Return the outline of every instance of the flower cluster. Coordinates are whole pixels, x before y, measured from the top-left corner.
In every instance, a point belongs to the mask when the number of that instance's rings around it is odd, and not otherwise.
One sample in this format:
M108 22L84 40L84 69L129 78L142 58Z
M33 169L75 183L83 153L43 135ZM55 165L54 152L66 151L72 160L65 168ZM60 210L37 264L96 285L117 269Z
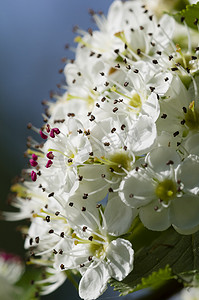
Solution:
M92 13L99 30L86 32L76 28L78 36L74 39L78 43L75 59L65 65L66 90L62 96L56 96L56 102L48 104L47 115L43 126L40 130L29 124L41 137L43 141L40 145L34 139L29 140L27 153L31 167L25 171L23 180L11 188L17 195L12 204L20 210L16 213L4 213L8 220L31 219L31 224L27 231L24 248L34 250L34 256L30 258L30 262L46 266L49 276L39 282L44 284L42 294L51 292L64 282L69 270L80 273L79 294L82 299L97 299L105 290L109 279L123 280L133 269L134 253L133 246L128 239L128 234L135 219L139 219L148 230L163 231L172 226L178 233L189 234L196 232L199 228L199 104L198 77L199 65L198 61L199 47L192 47L190 34L186 32L186 24L184 18L184 41L188 37L187 49L176 43L175 20L166 14L159 19L155 17L141 1L131 1L123 2L116 0L110 7L107 18Z

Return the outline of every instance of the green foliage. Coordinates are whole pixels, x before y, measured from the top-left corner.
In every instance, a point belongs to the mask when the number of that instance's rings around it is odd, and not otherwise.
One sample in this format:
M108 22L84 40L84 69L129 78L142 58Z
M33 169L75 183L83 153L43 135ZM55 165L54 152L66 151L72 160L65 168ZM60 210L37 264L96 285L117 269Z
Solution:
M197 29L197 20L199 20L199 1L197 4L189 5L186 6L186 8L174 14L169 14L172 15L175 19L176 21L180 23L183 22L184 19L186 23L190 28L195 29Z
M135 253L134 270L121 282L112 279L110 283L123 295L125 295L146 287L157 288L169 279L175 278L182 281L186 284L191 284L193 281L199 269L199 233L191 235L179 235L174 229L170 228L158 237L147 247L143 247ZM144 233L142 238L145 239Z

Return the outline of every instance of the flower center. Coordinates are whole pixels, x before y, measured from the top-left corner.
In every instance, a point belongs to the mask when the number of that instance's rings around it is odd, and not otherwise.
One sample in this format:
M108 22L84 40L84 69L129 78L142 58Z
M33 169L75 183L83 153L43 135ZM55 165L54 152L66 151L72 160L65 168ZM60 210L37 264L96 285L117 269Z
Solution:
M163 201L167 204L175 196L177 192L176 184L170 179L166 179L163 181L158 183L157 187L156 188L156 192L155 190L156 195L159 199Z
M115 153L111 155L110 155L109 159L110 163L109 165L109 169L113 170L115 172L120 173L124 173L124 169L128 171L131 169L131 161L132 161L126 152L120 151L122 152Z
M132 97L129 102L129 105L135 108L139 108L139 110L142 106L142 102L139 94L137 93L135 93Z
M92 238L90 245L90 250L93 256L94 256L98 258L102 257L104 255L106 248L106 241L102 238L101 238L98 236L94 234L93 233Z

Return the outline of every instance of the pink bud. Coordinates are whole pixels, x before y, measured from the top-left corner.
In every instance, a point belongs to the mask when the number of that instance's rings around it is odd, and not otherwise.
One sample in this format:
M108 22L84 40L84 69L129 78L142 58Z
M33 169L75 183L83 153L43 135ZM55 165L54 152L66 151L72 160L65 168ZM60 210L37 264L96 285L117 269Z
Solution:
M31 173L31 177L32 181L36 181L37 177L37 176L36 172L32 171Z

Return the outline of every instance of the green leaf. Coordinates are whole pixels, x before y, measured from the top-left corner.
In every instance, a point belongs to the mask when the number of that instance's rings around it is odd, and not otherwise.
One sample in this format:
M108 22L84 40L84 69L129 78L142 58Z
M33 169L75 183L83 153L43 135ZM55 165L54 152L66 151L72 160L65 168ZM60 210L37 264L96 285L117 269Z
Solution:
M112 279L110 283L123 295L133 292L145 286L154 288L159 285L163 284L164 281L173 278L174 276L178 279L182 280L189 285L193 280L193 278L199 269L199 233L192 235L181 235L171 228L163 233L152 242L150 246L142 248L135 253L134 270L121 282ZM158 280L155 285L154 280Z
M197 20L199 20L199 1L197 4L189 5L186 6L186 8L177 13L173 14L169 14L174 17L177 22L182 23L184 19L186 23L190 28L194 29L198 29L197 24Z

